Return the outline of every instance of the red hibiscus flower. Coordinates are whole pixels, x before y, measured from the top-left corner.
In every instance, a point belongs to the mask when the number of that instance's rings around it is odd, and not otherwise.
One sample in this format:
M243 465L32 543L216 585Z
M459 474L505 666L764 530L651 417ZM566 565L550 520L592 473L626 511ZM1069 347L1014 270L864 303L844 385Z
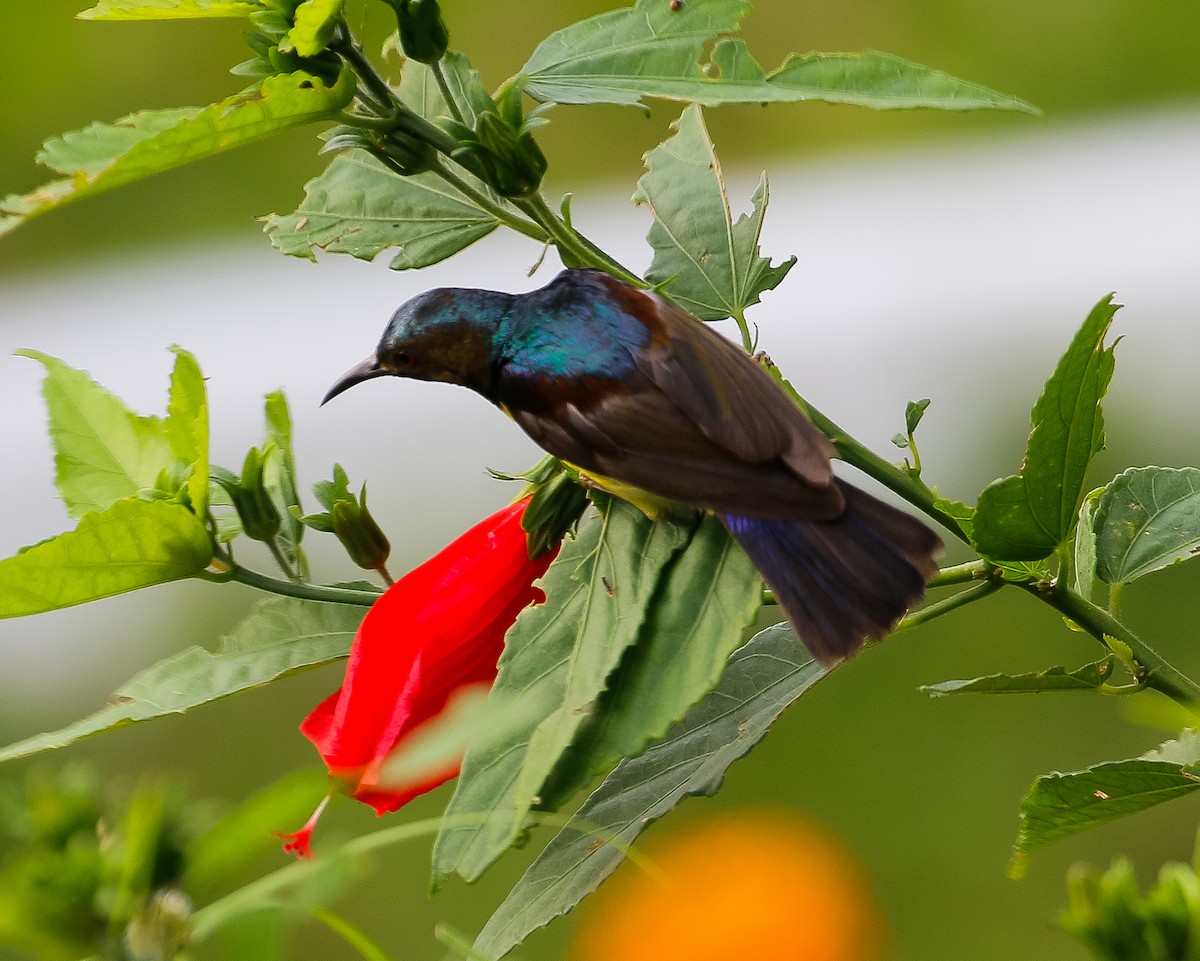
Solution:
M347 794L374 807L379 814L392 811L458 774L457 763L419 783L397 786L379 784L380 766L418 727L440 715L453 695L465 687L493 682L506 633L522 610L545 596L532 582L544 574L558 548L532 560L528 557L526 532L520 527L528 497L485 519L390 587L369 610L352 644L343 687L318 705L300 725L300 731L314 743L331 773ZM286 849L307 857L312 821L300 832L284 836Z

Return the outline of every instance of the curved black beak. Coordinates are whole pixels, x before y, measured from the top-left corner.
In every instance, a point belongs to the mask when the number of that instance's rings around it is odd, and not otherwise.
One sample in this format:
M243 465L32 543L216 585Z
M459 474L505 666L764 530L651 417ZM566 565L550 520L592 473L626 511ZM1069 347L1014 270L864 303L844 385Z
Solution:
M381 366L376 356L372 356L346 371L332 386L321 401L322 406L336 396L350 388L369 379L392 374L391 370Z

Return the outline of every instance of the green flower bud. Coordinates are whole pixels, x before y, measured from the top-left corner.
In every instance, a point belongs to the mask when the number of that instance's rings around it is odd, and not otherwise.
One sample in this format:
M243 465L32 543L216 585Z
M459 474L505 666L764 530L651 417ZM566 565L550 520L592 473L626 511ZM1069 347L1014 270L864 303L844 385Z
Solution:
M325 509L324 513L308 515L301 518L302 523L315 530L334 533L338 538L355 564L367 570L382 571L390 554L390 542L367 508L365 483L357 497L348 489L348 477L340 464L334 464L332 481L319 482L313 486L314 496Z
M367 509L366 498L366 487L364 483L358 500L341 500L334 504L330 513L332 530L344 547L353 562L364 570L378 570L384 567L390 554L390 543L382 530Z
M528 552L531 559L539 557L559 544L567 533L575 528L588 503L586 491L578 484L576 474L556 459L548 457L524 475L529 481L525 492L533 495L522 517L522 527L526 531Z
M241 521L244 533L252 539L267 542L272 541L280 529L281 520L277 507L265 488L263 482L263 456L257 448L251 448L247 453L240 480L225 469L212 468L212 476L228 493Z
M488 155L494 172L491 184L501 195L508 197L525 197L536 191L547 168L546 158L527 131L516 128L498 114L489 112L480 115L477 122L477 131L480 142Z
M449 33L442 19L437 0L391 0L397 15L400 43L406 57L427 64L436 62L446 53L449 40Z

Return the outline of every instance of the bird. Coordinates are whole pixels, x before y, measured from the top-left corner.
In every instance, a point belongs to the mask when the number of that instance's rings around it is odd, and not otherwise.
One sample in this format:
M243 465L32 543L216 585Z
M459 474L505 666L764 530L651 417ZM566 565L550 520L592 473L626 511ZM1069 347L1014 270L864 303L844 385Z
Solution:
M567 268L541 289L517 294L470 288L437 288L410 298L393 313L373 354L347 371L328 391L322 405L354 385L389 375L468 387L504 411L544 450L577 468L591 483L638 504L636 493L716 514L756 567L806 648L827 669L855 654L870 639L884 638L922 596L943 544L925 523L834 475L835 448L762 365L741 348L664 297L592 268Z

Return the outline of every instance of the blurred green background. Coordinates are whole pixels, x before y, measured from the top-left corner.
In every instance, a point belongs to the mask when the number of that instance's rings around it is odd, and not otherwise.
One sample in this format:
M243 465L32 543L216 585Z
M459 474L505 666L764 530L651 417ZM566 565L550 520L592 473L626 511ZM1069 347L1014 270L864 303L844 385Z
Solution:
M1160 733L1129 721L1116 698L1060 697L928 700L916 687L951 677L1081 663L1096 651L1028 598L1006 596L893 641L849 664L796 705L751 757L734 768L718 799L688 803L658 830L680 829L695 812L763 803L798 807L830 825L859 853L873 878L902 960L1083 958L1083 952L1054 930L1067 865L1083 857L1104 864L1116 853L1133 855L1145 881L1163 860L1189 858L1200 808L1193 798L1058 845L1035 857L1029 877L1016 884L1003 877L1018 801L1035 775L1140 753L1162 740ZM977 4L962 0L866 0L859 2L759 0L744 25L751 51L769 68L791 51L882 49L1024 98L1043 108L1052 127L1086 116L1193 104L1200 93L1200 7L1171 0ZM79 1L8 4L2 16L5 55L0 60L0 191L25 191L50 177L31 160L43 138L142 109L212 102L240 88L224 68L247 57L237 21L151 24L95 24L73 20ZM3 291L38 276L66 284L87 271L114 271L153 250L186 256L263 241L253 216L294 207L303 181L321 169L313 130L302 130L42 217L0 242L0 324L8 324ZM309 744L293 734L295 721L338 684L334 668L305 675L271 689L73 747L70 758L92 758L107 777L158 768L185 778L199 795L233 802L277 775L314 761ZM1037 122L1003 114L880 113L812 104L710 111L709 122L728 168L777 168L816 159L836 165L938 140L973 138L986 149ZM439 918L466 932L478 929L529 856L519 852L473 890L454 883L432 901L425 900L427 845L417 844L379 862L348 910L400 959L441 958L430 931ZM556 109L540 141L551 160L550 194L603 178L623 201L640 170L640 154L661 140L679 108L659 103L648 118L626 108ZM182 588L169 594L171 633L145 637L145 656L92 677L76 678L65 664L61 689L22 694L20 714L0 712L0 735L8 741L93 710L115 684L169 651L212 639L235 624L251 598L243 591L223 605ZM444 0L452 36L493 86L517 70L542 34L615 5L571 0L480 3ZM1200 571L1184 567L1165 572L1128 591L1129 620L1188 670L1200 671L1194 640ZM1012 345L1001 362L1022 388L988 407L991 417L1011 424L1006 449L959 447L952 471L964 494L1015 464L1028 405L1057 353L1026 358ZM1194 414L1171 412L1175 433L1155 433L1153 412L1127 400L1114 418L1097 483L1137 458L1197 463ZM456 519L400 546L397 569L414 562L487 507L481 503L446 505ZM323 829L326 842L374 827L368 810L348 803L336 808ZM345 946L311 925L289 956L327 959L353 956ZM561 957L570 932L569 920L534 938L518 955L531 961ZM265 356L248 359L246 375L258 393L289 377ZM105 617L137 635L142 600L106 601ZM389 29L381 4L363 5L363 35L376 44ZM435 815L449 795L442 789L398 817ZM70 343L77 318L65 317L46 339ZM29 765L12 764L0 776L20 776ZM4 472L33 469L9 460ZM385 482L370 478L381 500Z

